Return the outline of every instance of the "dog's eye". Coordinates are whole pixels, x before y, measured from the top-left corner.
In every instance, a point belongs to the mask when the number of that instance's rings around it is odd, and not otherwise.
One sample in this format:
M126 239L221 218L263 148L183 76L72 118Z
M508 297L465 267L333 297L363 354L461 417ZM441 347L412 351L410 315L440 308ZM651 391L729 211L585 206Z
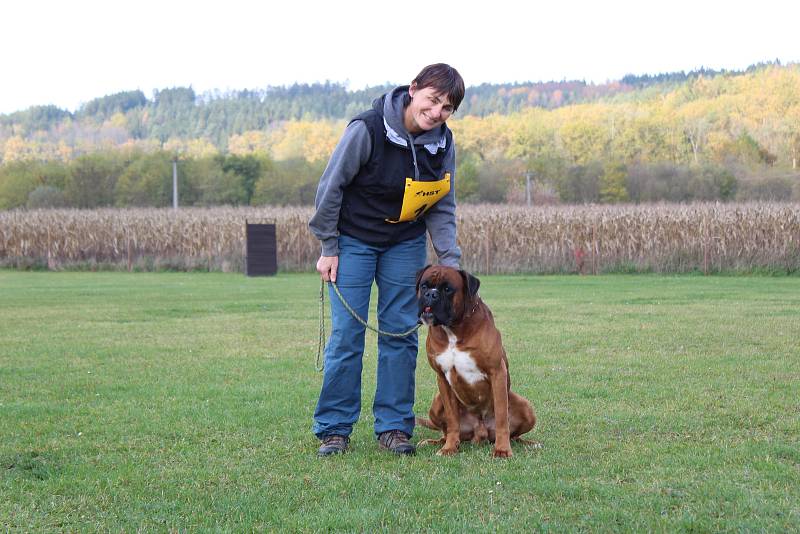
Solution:
M449 286L445 286L443 289L446 294L451 294L454 292L453 288Z
M428 288L427 284L426 283L422 283L421 285L420 283L420 289L423 289L424 290Z

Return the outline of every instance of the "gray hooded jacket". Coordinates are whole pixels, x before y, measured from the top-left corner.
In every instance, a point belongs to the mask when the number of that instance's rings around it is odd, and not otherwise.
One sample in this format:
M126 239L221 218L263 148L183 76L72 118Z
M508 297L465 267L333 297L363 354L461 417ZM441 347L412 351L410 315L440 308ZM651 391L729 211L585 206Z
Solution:
M344 188L348 186L359 171L369 160L372 150L372 139L364 122L357 119L349 124L334 151L320 180L316 196L316 212L308 223L312 233L322 242L322 256L338 256L338 226ZM439 260L440 264L457 267L462 253L456 242L455 199L455 171L451 175L451 191L423 215L426 227ZM385 96L383 112L388 141L399 146L407 146L410 142L420 150L428 150L432 153L444 145L444 129L436 129L424 132L415 138L406 130L403 121L405 96L408 92L408 86L400 86ZM455 148L452 142L445 155L444 167L455 170ZM419 178L414 150L415 179Z

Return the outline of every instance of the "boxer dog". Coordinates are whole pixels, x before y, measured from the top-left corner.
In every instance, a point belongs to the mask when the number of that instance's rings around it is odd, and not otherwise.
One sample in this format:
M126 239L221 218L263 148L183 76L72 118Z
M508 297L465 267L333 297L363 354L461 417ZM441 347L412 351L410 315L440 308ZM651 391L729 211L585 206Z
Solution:
M526 399L510 391L510 382L507 357L491 312L478 295L480 281L468 273L449 267L428 265L418 275L416 284L421 322L429 327L426 346L429 363L436 373L439 392L434 397L429 413L430 419L417 418L417 424L440 431L444 434L439 440L425 440L418 445L443 444L437 455L451 455L457 453L460 442L470 440L475 444L485 440L494 442L493 457L512 457L510 439L538 446L519 437L534 427L536 419L533 409Z

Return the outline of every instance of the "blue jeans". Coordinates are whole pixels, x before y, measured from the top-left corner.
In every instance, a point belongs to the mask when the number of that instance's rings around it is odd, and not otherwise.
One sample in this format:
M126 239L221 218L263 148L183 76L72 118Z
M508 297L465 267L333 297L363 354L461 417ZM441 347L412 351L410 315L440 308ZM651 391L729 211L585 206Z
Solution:
M390 332L404 332L416 326L418 315L415 290L416 273L424 267L426 259L426 235L422 236L392 245L382 246L370 245L349 236L339 236L339 261L336 283L345 299L361 318L367 319L372 283L376 280L378 289L378 329ZM362 362L365 339L365 327L355 320L344 307L333 289L329 288L332 324L332 331L325 350L323 383L314 417L313 432L320 439L333 434L349 436L361 410L361 382ZM415 375L418 340L416 332L405 338L378 337L377 383L373 407L375 434L391 430L400 430L411 435L414 427L414 415Z

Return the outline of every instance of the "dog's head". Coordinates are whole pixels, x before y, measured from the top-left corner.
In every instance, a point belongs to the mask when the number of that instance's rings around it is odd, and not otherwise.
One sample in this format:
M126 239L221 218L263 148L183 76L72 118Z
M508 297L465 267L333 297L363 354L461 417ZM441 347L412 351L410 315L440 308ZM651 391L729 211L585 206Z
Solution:
M459 323L474 305L480 284L479 280L467 272L444 266L433 266L429 265L421 270L417 276L416 286L418 301L420 322L429 326L452 326Z

